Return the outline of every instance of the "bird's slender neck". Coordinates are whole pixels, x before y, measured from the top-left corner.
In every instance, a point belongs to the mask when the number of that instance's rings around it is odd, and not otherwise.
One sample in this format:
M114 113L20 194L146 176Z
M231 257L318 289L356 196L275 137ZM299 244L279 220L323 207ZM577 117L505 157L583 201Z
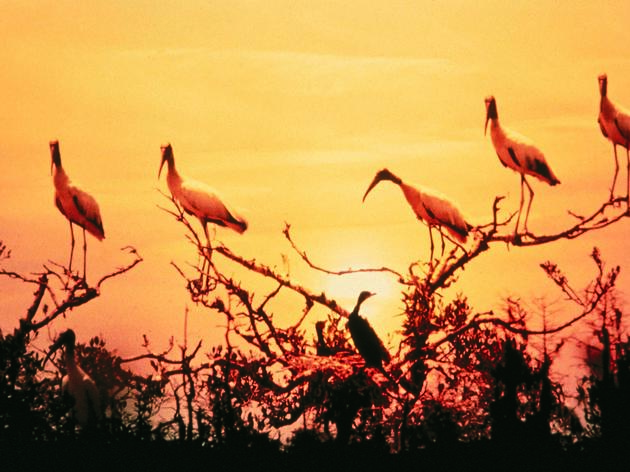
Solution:
M61 160L60 156L60 152L58 148L55 148L52 153L52 159L54 167L60 169L62 168Z
M75 350L74 345L66 345L65 350L65 357L66 367L67 371L76 370L77 365L76 363L75 354Z
M322 327L318 326L316 326L316 332L319 346L326 346L326 343L323 335L323 331Z
M604 99L607 95L607 80L600 80L600 93L601 99Z
M53 162L53 180L56 188L67 186L70 180L68 176L63 168L59 162L59 165Z
M492 123L496 122L497 124L499 120L497 106L496 107L496 102L494 100L489 103L487 111L487 116L488 120Z
M359 313L360 307L364 300L363 299L359 299L356 304L354 308L350 314L349 317L358 317L359 315Z
M55 147L52 151L52 156L51 154L52 160L53 174L54 180L56 185L67 182L68 178L62 166L59 148Z
M172 189L181 185L182 179L177 170L175 164L174 158L172 154L166 158L167 172L167 182L172 192Z

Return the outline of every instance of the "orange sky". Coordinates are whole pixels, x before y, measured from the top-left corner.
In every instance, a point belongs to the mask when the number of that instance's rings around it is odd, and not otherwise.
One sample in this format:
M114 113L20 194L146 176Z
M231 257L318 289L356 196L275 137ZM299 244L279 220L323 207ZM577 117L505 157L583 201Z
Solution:
M250 1L110 2L35 1L0 1L1 124L0 237L14 252L9 269L25 272L37 271L50 259L65 263L69 247L68 224L54 206L48 140L60 139L63 164L69 175L99 200L107 238L102 244L89 238L89 273L97 276L126 262L119 248L133 244L146 260L130 274L105 283L102 296L54 326L57 332L66 324L74 326L83 341L98 333L123 354L138 353L144 332L160 347L172 333L182 339L184 308L191 307L189 339L206 339L206 348L222 339L221 320L193 307L180 278L170 264L196 260L180 226L155 206L165 202L155 188L166 190L166 182L157 180L161 144L171 141L180 172L212 185L250 220L250 230L242 236L218 229L219 238L246 257L279 267L290 250L280 233L285 221L291 223L296 241L320 264L333 269L388 265L403 272L411 261L428 255L428 236L393 185L382 184L363 205L360 200L376 169L386 166L406 180L427 185L454 199L472 223L488 223L494 195L509 195L503 206L513 212L518 206L519 176L501 166L484 132L484 96L495 94L502 123L534 139L563 183L555 189L534 181L536 194L529 227L536 232L550 233L573 223L566 210L587 213L606 197L613 172L612 150L597 128L598 74L608 72L610 98L630 108L629 2L567 2L342 2ZM594 274L587 254L597 244L608 262L623 265L618 287L627 294L630 259L625 245L628 221L574 241L555 243L539 249L510 249L499 245L468 266L455 289L465 292L479 312L498 307L505 296L559 300L559 294L537 265L553 258L580 287ZM340 281L309 272L293 256L290 274L315 291L324 289L350 309L361 288L380 293L362 309L384 338L399 328L400 295L388 277L361 276ZM29 304L32 289L2 278L0 329L12 329ZM559 304L559 318L571 315Z

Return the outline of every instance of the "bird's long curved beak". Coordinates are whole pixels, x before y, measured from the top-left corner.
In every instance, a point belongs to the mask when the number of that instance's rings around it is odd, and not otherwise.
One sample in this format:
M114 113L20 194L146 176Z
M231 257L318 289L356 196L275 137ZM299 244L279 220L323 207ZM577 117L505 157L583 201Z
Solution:
M489 120L489 115L487 111L486 117L484 129L484 136L486 136L487 132L487 128Z
M158 179L160 178L162 169L166 160L163 155L158 172Z
M58 339L54 344L50 346L49 350L43 362L42 367L42 369L51 357L54 352L55 352L61 347L62 343L60 339Z
M380 175L376 175L369 186L364 195L362 199L363 203L364 202L367 196L372 189L382 180L383 180L381 176Z
M58 141L49 141L49 146L51 154L51 175L53 175L54 168L55 164L55 160L57 156L59 153L58 145Z

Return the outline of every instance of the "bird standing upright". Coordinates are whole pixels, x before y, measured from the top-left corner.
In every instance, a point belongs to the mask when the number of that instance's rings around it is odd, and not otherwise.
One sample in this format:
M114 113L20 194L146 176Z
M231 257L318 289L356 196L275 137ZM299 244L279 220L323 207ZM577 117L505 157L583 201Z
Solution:
M187 213L196 216L202 225L207 241L209 246L209 237L207 225L209 222L223 227L227 227L239 233L243 233L248 227L246 220L239 216L222 202L213 189L203 183L181 177L175 166L172 146L168 144L161 147L162 157L158 174L159 179L164 164L167 163L167 184L172 195L179 203Z
M371 190L381 181L388 180L399 186L412 209L417 217L428 225L431 245L431 257L433 257L434 244L432 234L432 227L438 227L442 240L442 252L444 248L444 244L442 228L446 228L450 236L462 244L466 242L469 232L473 228L465 220L461 212L456 205L436 192L424 187L415 187L406 183L387 169L381 169L377 173L363 196L363 202Z
M610 200L614 200L614 190L619 168L616 146L619 145L626 149L627 159L627 168L626 201L630 193L630 155L629 151L630 145L630 112L626 110L622 107L614 104L608 97L607 92L607 75L603 74L598 77L600 96L600 105L599 109L598 122L603 135L612 142L615 161L615 171L611 188Z
M95 426L97 421L101 420L102 413L98 390L94 382L81 368L76 361L75 350L76 335L72 329L68 329L62 333L51 347L44 363L58 349L63 346L65 350L65 362L66 374L62 379L62 392L71 396L74 401L73 411L75 420L83 428Z
M86 230L99 240L103 240L105 236L99 206L93 197L72 183L62 167L59 146L59 142L56 140L49 143L52 161L51 168L55 189L55 204L59 210L69 220L71 235L71 246L70 259L67 270L71 273L71 268L75 241L73 229L73 224L79 225L83 229L84 272L83 276L86 280L86 257L87 245L85 233Z
M355 346L364 360L367 366L383 369L383 362L387 363L391 360L389 353L376 333L367 320L359 315L359 310L362 302L376 294L366 291L362 291L353 310L348 317L346 326L350 333Z
M335 353L333 349L327 345L324 335L323 330L325 326L325 321L319 321L315 323L317 339L316 350L317 355L325 357L327 356L331 356Z
M560 183L548 164L543 154L533 143L530 139L501 126L498 116L496 101L492 95L485 99L486 111L486 118L484 130L484 136L487 131L488 122L490 122L492 142L501 163L505 166L521 174L521 192L520 205L514 234L516 238L524 202L524 188L526 185L530 195L523 228L527 233L527 222L534 195L534 191L525 178L526 173L552 186Z

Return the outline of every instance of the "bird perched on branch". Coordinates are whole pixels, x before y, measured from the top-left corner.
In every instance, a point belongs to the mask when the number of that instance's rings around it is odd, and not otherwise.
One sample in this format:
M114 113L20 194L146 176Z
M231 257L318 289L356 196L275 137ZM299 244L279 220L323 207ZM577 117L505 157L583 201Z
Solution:
M487 131L488 123L490 122L492 142L501 163L505 166L521 174L521 194L520 205L516 224L515 237L517 233L524 203L524 186L528 189L530 196L526 212L523 229L527 233L527 221L534 196L534 192L524 175L530 175L552 186L560 183L548 164L543 153L534 144L530 139L501 126L499 120L495 96L490 96L485 99L486 111L486 118L484 130L484 136Z
M159 179L164 164L167 163L167 184L172 195L179 203L187 213L196 216L201 223L208 243L209 239L207 224L212 223L223 227L227 227L241 234L248 228L247 221L225 205L212 188L200 182L181 177L175 166L172 146L168 144L161 147L162 156L158 175Z
M76 335L72 329L68 329L62 333L51 347L45 360L44 364L53 353L61 347L64 347L65 353L65 362L66 374L62 379L62 390L64 394L68 394L74 401L73 411L75 419L80 426L84 428L94 426L101 419L102 413L99 393L95 383L81 368L78 364L75 354L75 349Z
M323 330L325 326L325 321L319 321L315 323L317 337L316 352L318 356L331 356L335 354L335 352L332 348L328 346L324 337Z
M389 353L376 333L367 320L359 315L359 310L362 303L375 294L368 291L362 291L353 310L348 317L346 326L350 332L353 341L356 348L364 360L366 366L374 367L383 370L383 362L387 363L391 360Z
M619 169L616 146L619 145L626 149L628 175L627 180L626 199L630 193L630 155L629 151L630 145L630 112L622 107L613 103L608 97L607 90L607 75L603 74L598 77L600 96L600 105L598 118L598 122L603 135L612 143L614 152L615 164L615 171L611 190L610 199L614 200L614 189Z
M83 275L86 279L86 257L87 245L85 233L86 230L99 240L103 240L105 236L99 206L95 199L89 194L72 183L62 166L59 147L59 142L56 140L49 143L51 155L51 168L55 189L55 204L59 210L69 220L71 235L71 249L68 269L71 273L71 268L75 241L73 229L73 224L80 226L83 232L84 271Z
M444 244L442 228L445 228L450 236L461 244L465 243L472 226L466 222L461 212L456 205L436 192L425 187L413 186L406 183L387 169L383 169L377 172L363 197L363 202L371 190L381 181L388 180L399 186L417 218L426 223L429 229L431 245L431 255L433 255L434 244L432 234L432 227L438 227L442 240L442 250L444 250Z

